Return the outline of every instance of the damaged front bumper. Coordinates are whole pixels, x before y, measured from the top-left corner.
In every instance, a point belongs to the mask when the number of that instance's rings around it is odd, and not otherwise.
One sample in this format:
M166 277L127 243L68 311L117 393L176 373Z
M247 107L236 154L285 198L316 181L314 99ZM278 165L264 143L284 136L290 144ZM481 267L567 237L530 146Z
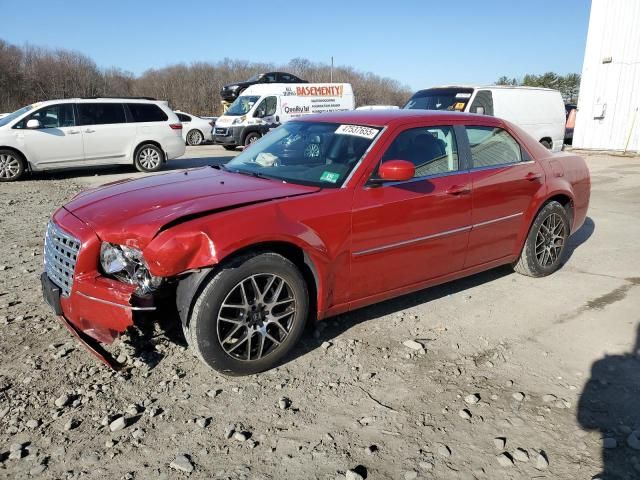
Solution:
M101 241L89 227L68 211L61 209L54 214L52 221L58 234L47 234L45 249L45 271L41 277L43 297L61 321L93 354L110 367L117 368L118 364L113 358L100 344L109 344L132 325L134 313L140 311L152 311L156 309L151 296L139 297L135 295L136 287L104 276L98 271L99 253ZM67 246L75 240L80 248L76 251Z

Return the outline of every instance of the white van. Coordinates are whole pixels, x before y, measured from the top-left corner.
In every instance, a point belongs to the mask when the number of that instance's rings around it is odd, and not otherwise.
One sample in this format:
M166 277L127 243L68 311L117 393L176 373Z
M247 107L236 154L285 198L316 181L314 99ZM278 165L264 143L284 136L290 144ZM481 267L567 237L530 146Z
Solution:
M560 91L544 88L509 86L452 86L436 87L417 91L403 108L410 109L447 110L483 114L498 117L517 124L546 147L555 152L560 151L563 145L566 119L564 103Z
M237 98L223 115L216 120L214 131L214 143L223 145L225 149L231 150L239 146L246 146L254 142L270 130L289 120L308 114L354 110L355 104L351 84L346 83L290 84L261 84L250 86Z
M175 113L170 110L166 101L158 101L147 98L102 98L94 97L45 101L28 105L0 119L0 181L18 180L26 172L62 168L72 168L119 164L133 164L139 171L154 172L162 168L166 161L185 154L185 146L182 136L182 126Z

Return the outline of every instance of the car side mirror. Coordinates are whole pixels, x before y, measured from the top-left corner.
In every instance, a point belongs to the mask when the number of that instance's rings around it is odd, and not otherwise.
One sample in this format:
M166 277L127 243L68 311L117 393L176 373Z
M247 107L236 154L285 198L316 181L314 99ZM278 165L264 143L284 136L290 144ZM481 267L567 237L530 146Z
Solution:
M371 180L371 184L381 184L385 182L397 182L411 180L415 174L415 167L413 163L405 160L390 160L382 163L379 168L377 177Z
M35 119L31 119L27 121L26 126L27 129L36 129L41 128L41 124L39 120Z

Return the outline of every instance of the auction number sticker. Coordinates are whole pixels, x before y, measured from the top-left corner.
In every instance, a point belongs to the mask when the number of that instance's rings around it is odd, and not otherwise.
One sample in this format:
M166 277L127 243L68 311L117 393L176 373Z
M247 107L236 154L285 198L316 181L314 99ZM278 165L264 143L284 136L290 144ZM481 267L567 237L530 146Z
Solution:
M340 175L339 174L334 172L324 171L321 176L319 180L324 181L332 183L336 183L338 180Z
M336 129L335 134L356 136L369 139L373 139L379 131L378 129L363 126L353 125L341 125Z

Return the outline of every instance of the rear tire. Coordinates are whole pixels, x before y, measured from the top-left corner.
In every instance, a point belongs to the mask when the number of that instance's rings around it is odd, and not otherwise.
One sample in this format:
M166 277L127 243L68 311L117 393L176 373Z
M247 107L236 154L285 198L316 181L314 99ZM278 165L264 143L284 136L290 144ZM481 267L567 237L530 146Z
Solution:
M164 154L160 148L153 144L142 144L136 151L134 159L134 164L137 170L143 172L155 172L160 170L164 162Z
M309 302L307 286L301 273L293 263L276 253L267 252L258 254L249 254L234 259L217 272L208 282L196 300L185 330L188 343L197 356L208 366L224 374L234 376L254 374L275 367L298 341L304 330L308 314Z
M552 150L553 146L551 141L547 139L542 139L541 141L540 139L540 144L544 146L546 149L551 150Z
M187 144L190 146L198 146L202 144L204 140L204 136L200 130L196 129L193 129L188 132L186 136Z
M16 181L23 177L26 168L26 162L23 156L15 151L6 149L0 149L0 182L5 182Z
M563 253L565 249L570 229L569 219L566 211L562 205L555 201L550 201L540 210L531 227L520 256L514 267L515 271L521 274L533 277L541 277L549 275L557 270L560 266Z
M261 138L261 137L260 133L256 132L251 132L246 135L246 136L243 143L245 147L247 147L254 143Z

